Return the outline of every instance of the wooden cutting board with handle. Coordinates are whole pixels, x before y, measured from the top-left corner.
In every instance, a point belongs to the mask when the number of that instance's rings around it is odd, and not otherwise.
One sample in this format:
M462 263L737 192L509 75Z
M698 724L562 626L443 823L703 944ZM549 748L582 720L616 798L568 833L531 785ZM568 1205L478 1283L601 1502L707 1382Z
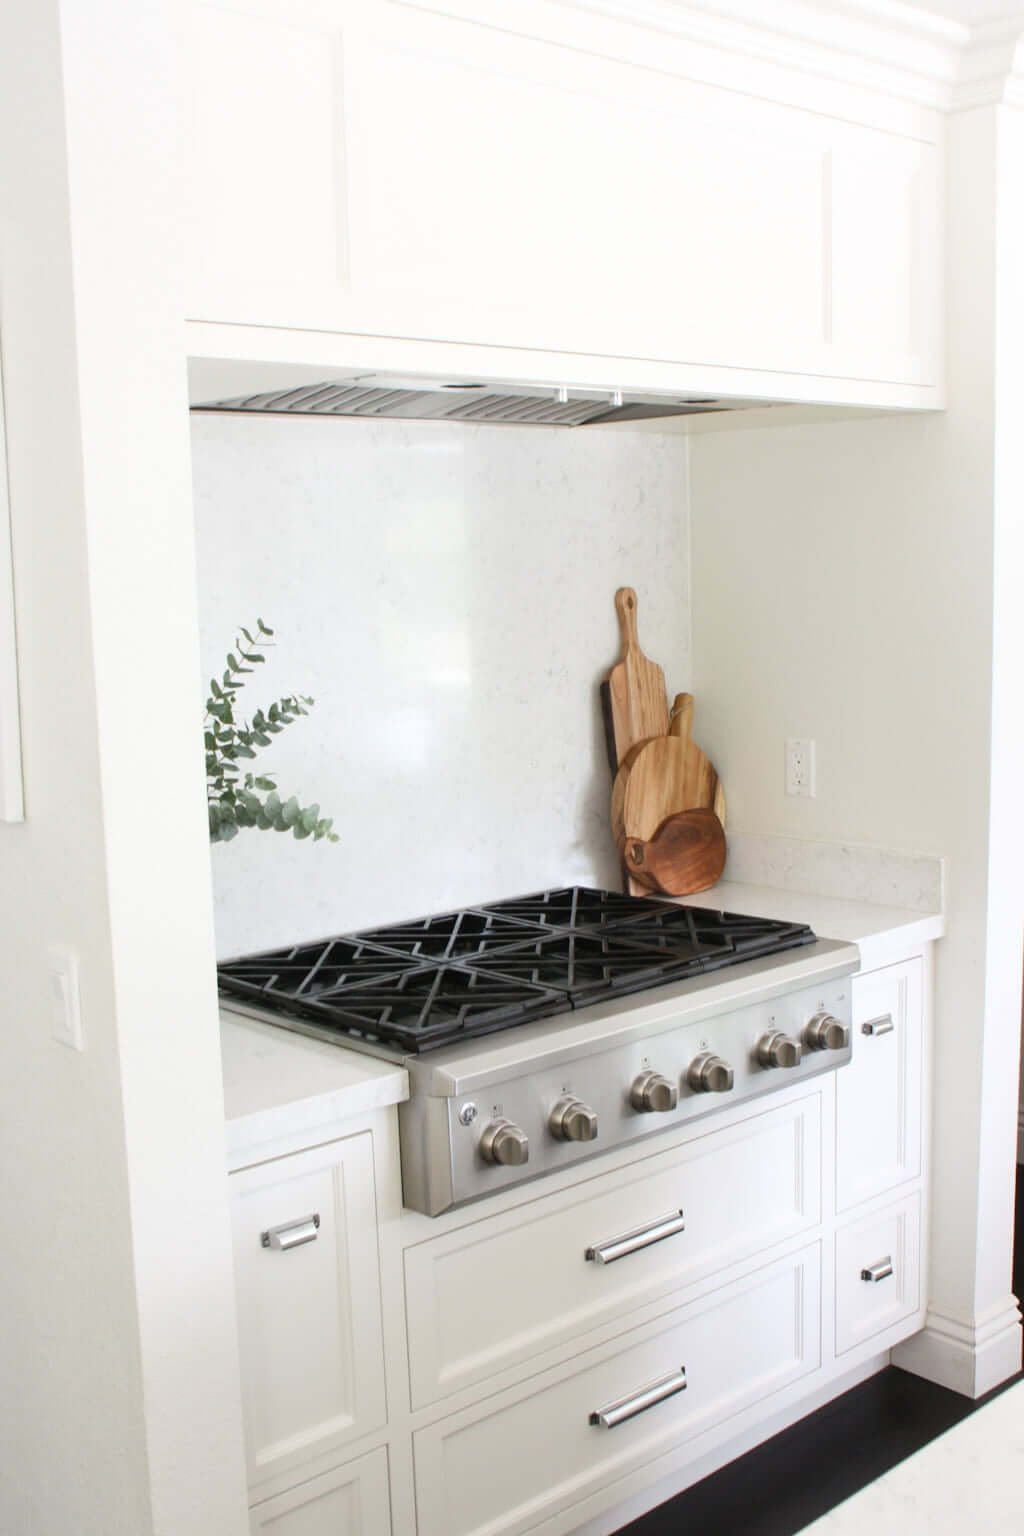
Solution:
M613 835L621 851L627 839L650 841L668 817L694 808L712 810L724 828L725 822L725 796L713 765L692 740L693 696L683 693L676 696L669 734L639 743L626 752L613 784L611 814Z
M722 874L726 858L726 842L722 825L713 810L700 808L679 812L665 819L649 841L628 837L623 844L624 863L632 881L638 885L663 894L678 896L702 891L715 884Z
M601 689L610 762L613 775L630 749L635 745L652 737L665 736L670 728L664 670L644 655L639 644L637 629L637 597L634 589L625 586L616 592L615 605L619 620L622 649L621 659L612 669Z

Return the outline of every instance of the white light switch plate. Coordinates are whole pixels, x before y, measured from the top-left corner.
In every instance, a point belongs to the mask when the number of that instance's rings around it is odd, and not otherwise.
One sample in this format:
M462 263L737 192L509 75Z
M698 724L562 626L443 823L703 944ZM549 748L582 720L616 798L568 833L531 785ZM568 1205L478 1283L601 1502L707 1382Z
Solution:
M48 953L48 976L50 991L52 1037L60 1043L79 1052L84 1051L80 1004L78 966L77 956L69 950L54 948Z

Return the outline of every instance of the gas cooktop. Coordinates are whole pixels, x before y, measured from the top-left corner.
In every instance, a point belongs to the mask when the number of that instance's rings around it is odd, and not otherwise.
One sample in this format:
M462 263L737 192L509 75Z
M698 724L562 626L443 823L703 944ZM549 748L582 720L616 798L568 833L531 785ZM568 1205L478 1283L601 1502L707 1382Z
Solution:
M806 925L742 916L580 887L568 887L239 958L218 966L220 990L231 1000L280 1017L311 1022L337 1036L339 1043L363 1043L414 1055L458 1042L815 942L816 935Z

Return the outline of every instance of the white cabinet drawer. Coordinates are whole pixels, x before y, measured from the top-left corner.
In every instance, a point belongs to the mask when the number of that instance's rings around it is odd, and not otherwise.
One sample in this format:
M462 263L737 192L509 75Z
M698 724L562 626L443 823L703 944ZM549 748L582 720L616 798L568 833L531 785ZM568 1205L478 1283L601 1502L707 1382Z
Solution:
M643 1464L701 1435L701 1450L708 1447L707 1432L815 1369L819 1362L819 1246L814 1244L496 1397L416 1432L414 1446L419 1536L512 1536ZM609 1428L592 1419L626 1400L620 1412L628 1414L651 1383L661 1383L662 1399Z
M388 1480L387 1451L382 1448L345 1466L305 1482L295 1489L261 1503L250 1510L250 1536L390 1536L391 1526Z
M853 979L853 1033L851 1062L836 1074L837 1118L836 1208L844 1212L919 1175L921 1164L921 1130L923 1010L922 961L917 958Z
M917 1312L920 1304L920 1198L916 1193L899 1204L848 1225L836 1234L836 1354L844 1353Z
M332 1144L236 1173L230 1180L243 1399L250 1489L381 1425L385 1420L384 1373L371 1133L365 1132ZM293 1225L315 1216L320 1225Z
M806 1229L819 1220L820 1096L816 1092L723 1131L707 1134L499 1217L492 1217L408 1249L404 1256L412 1402L419 1407L609 1321L648 1301ZM589 1251L634 1232L627 1254L608 1263L614 1250L586 1258Z

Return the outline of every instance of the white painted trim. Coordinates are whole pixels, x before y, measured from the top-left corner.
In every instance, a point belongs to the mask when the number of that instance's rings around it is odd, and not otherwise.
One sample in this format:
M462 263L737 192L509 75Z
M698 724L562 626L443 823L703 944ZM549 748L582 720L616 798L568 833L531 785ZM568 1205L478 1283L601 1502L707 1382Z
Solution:
M24 821L24 805L19 703L9 491L7 467L5 411L2 363L0 356L0 820L11 824Z
M565 8L583 10L691 42L886 93L920 105L948 112L1006 99L1008 78L1021 75L1014 58L1024 29L1024 11L1010 12L973 28L892 0L774 0L770 8L760 0L557 0Z
M982 1396L1020 1371L1022 1356L1021 1314L1016 1299L1012 1295L977 1319L968 1322L929 1307L924 1329L892 1350L892 1363L905 1370L974 1399Z

